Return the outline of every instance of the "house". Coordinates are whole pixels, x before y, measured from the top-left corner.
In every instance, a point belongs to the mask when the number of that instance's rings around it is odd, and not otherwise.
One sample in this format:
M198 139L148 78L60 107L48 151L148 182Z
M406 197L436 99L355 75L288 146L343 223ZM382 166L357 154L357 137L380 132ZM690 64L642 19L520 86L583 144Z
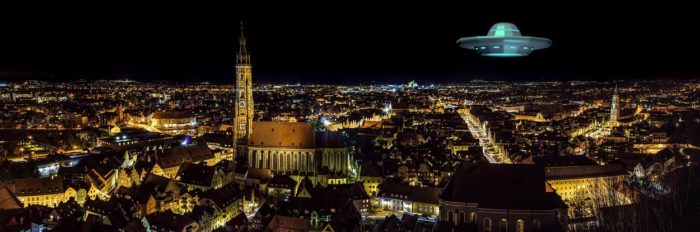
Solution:
M280 232L304 232L309 230L309 225L308 220L292 217L277 215L275 215L267 226L263 231Z
M64 185L62 179L57 177L47 178L27 177L29 178L22 178L11 180L8 185L9 190L22 202L24 207L31 205L40 205L52 207L65 200L66 189L64 189Z
M163 212L159 212L148 215L142 219L143 226L150 231L163 232L172 232L170 231L180 232L199 231L200 229L199 224L194 220L189 217L182 215L175 214L171 211L167 211Z
M268 183L266 187L267 191L266 190L267 194L271 196L281 200L287 199L294 195L297 183L297 182L288 175L278 174L279 175L274 175Z
M169 148L162 153L154 152L156 166L155 164L152 171L155 174L161 175L172 179L176 178L180 166L184 163L194 163L205 162L210 166L215 164L216 162L215 156L211 149L207 146L203 144L194 144L190 145L186 145Z
M409 213L412 214L419 214L427 216L437 216L439 213L439 198L438 198L441 189L436 187L425 187L413 186L389 182L385 182L380 185L380 191L378 197L380 207L384 208L384 210Z
M203 163L194 164L190 163L185 163L180 166L178 171L177 178L179 183L185 185L189 191L196 188L200 189L204 191L214 188L214 189L219 188L228 183L229 179L226 174L222 171L216 166L209 166Z
M216 221L222 224L230 220L235 216L239 214L243 205L243 194L240 188L239 184L232 183L224 186L218 189L212 189L202 194L200 202L201 205L207 205L215 207L220 212L215 220Z

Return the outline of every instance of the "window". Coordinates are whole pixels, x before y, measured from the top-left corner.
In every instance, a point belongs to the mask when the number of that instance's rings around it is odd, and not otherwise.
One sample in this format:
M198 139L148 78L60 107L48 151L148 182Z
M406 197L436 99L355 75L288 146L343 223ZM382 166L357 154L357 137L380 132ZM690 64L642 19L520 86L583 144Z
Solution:
M453 221L454 213L451 211L449 211L448 214L448 222L453 223Z
M524 226L525 228L524 221L522 219L518 219L516 223L516 232L524 232Z
M462 223L466 223L466 216L464 212L460 212L460 217L459 215L460 220L460 224Z
M541 229L541 225L539 220L538 219L534 219L532 222L533 232L538 232L542 231Z
M471 223L475 223L476 221L477 216L475 212L471 212L470 215L470 221Z
M484 219L484 231L487 232L491 232L491 219L487 217L487 218Z
M508 227L508 223L507 219L502 219L500 222L500 231L503 232L507 232L508 230L507 225Z

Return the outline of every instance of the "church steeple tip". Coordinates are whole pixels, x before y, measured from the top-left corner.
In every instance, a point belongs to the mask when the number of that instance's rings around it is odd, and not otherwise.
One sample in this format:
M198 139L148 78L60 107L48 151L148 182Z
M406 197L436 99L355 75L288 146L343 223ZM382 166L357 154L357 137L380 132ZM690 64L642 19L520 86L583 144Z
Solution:
M247 44L246 39L244 33L243 21L241 19L240 26L239 49L236 58L236 64L239 65L250 65L251 63L250 59L251 61L250 55L247 50Z

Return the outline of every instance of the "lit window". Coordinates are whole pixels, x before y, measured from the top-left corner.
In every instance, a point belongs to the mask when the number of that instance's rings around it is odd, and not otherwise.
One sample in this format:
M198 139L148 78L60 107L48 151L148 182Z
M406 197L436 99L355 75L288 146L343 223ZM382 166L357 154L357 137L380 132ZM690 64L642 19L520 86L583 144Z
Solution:
M522 219L518 219L516 223L516 232L524 232L524 226L525 228L524 221Z
M484 231L487 232L491 232L491 219L487 217L487 218L484 219Z

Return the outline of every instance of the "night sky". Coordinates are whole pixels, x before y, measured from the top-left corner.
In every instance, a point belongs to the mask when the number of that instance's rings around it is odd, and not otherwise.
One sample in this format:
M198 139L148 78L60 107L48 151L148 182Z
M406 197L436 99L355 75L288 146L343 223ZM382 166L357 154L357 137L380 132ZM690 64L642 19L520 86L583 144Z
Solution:
M42 79L56 80L129 78L138 80L201 81L232 83L233 70L240 19L244 20L254 67L255 82L300 83L367 83L371 81L401 83L414 79L420 82L460 82L474 79L501 80L604 80L634 78L666 78L685 79L698 77L700 73L697 15L690 6L659 7L655 6L566 6L556 10L531 7L470 6L378 5L366 4L332 6L294 5L282 6L270 3L274 9L257 6L217 5L133 5L69 6L37 8L4 8L0 18L0 77L7 80ZM513 22L526 35L553 39L553 46L523 58L492 58L478 56L472 51L459 48L455 42L460 37L486 34L491 25L500 21Z

